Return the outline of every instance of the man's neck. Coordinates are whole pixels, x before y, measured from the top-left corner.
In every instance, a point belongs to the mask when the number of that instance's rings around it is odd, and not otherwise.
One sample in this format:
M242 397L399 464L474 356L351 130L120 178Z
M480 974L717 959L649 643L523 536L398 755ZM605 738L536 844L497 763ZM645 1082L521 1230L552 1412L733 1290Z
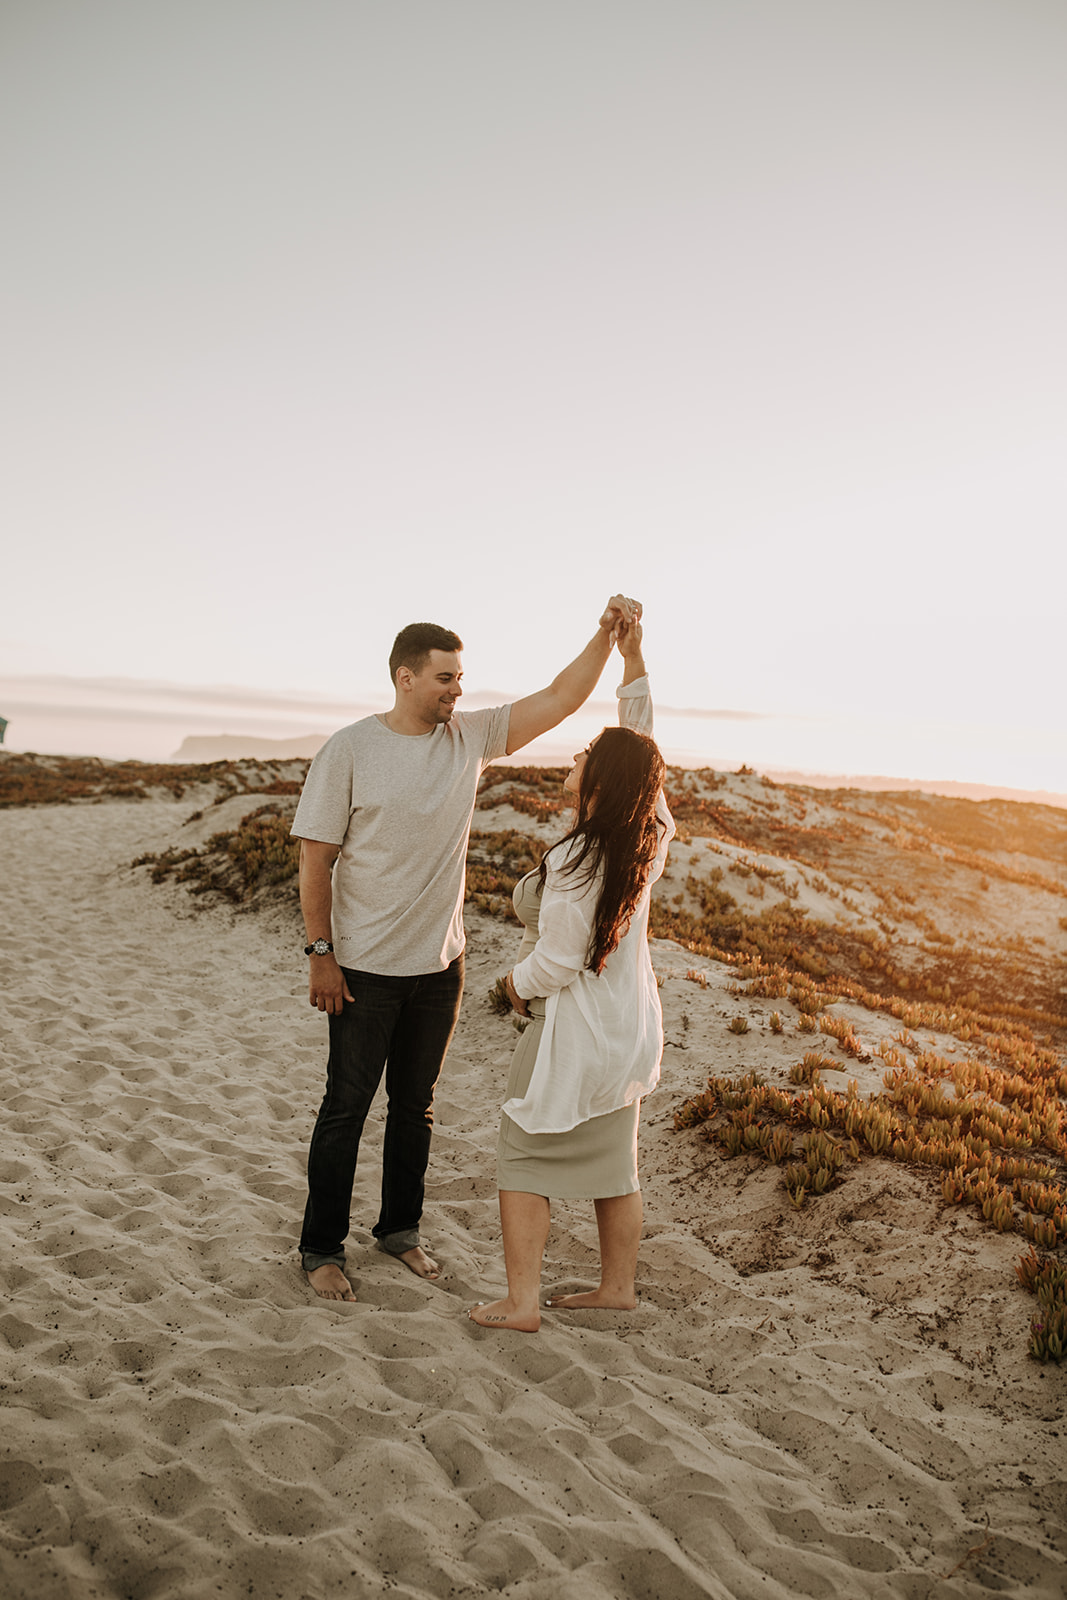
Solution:
M423 736L433 731L437 724L436 722L427 722L420 718L405 713L403 708L394 706L390 711L381 715L381 719L390 731L407 737Z

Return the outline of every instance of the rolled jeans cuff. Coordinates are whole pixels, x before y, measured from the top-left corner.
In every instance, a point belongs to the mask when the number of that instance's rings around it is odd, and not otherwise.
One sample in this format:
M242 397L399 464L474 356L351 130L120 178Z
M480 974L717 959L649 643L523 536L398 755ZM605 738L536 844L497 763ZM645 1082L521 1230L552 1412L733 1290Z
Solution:
M343 1270L346 1258L343 1252L324 1255L305 1251L302 1255L302 1267L305 1272L311 1272L326 1264L334 1264Z
M377 1244L378 1249L395 1256L398 1256L420 1245L420 1235L418 1227L378 1238Z

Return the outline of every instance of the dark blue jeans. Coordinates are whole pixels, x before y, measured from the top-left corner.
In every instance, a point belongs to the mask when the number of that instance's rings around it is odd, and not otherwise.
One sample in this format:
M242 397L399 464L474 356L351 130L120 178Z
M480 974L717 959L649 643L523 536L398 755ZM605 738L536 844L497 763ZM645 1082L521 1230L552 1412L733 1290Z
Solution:
M457 1021L464 980L464 958L462 953L445 971L413 977L393 977L343 969L353 1001L345 1002L341 1014L329 1016L329 1051L326 1092L315 1122L308 1159L309 1195L299 1244L307 1271L328 1262L344 1265L344 1241L349 1231L351 1200L361 1133L384 1070L388 1104L384 1139L381 1213L373 1232L381 1247L397 1255L417 1245L433 1120L433 1092Z

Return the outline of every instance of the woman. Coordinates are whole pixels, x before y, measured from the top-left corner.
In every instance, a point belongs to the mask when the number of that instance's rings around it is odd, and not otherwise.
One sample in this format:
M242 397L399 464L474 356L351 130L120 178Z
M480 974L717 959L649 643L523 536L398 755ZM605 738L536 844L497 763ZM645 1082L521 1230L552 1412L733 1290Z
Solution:
M552 1198L594 1199L601 1252L601 1279L597 1290L548 1300L549 1306L630 1309L636 1304L634 1279L643 1212L635 1158L640 1101L658 1082L663 1022L648 949L647 930L651 885L662 873L674 826L661 791L665 763L647 731L652 721L639 613L628 626L621 625L617 643L625 663L617 729L605 729L576 760L563 786L578 808L574 828L515 889L513 902L526 931L517 964L504 981L514 1009L530 1019L512 1061L498 1147L499 1197L508 1289L505 1299L469 1310L479 1325L535 1332L540 1327L539 1282Z

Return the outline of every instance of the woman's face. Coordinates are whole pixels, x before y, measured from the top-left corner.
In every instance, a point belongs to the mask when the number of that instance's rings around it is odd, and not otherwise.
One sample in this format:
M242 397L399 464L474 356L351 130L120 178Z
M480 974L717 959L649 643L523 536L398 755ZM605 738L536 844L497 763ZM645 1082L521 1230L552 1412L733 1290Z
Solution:
M563 782L563 791L577 800L580 793L582 776L589 753L596 741L594 739L584 750L575 754L573 758L574 766Z

